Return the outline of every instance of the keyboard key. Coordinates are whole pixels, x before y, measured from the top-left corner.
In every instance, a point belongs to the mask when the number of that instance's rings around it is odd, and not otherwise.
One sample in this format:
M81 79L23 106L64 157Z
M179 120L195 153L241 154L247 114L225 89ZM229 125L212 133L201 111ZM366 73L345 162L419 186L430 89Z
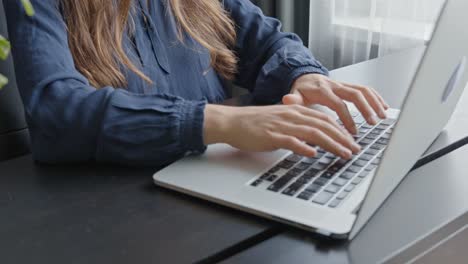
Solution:
M258 179L264 180L268 179L270 176L270 175L268 172L264 174Z
M326 185L326 184L328 181L328 179L321 177L317 179L314 183L315 184L322 186Z
M330 165L335 159L325 157L323 158L318 162L320 163L328 165Z
M293 168L303 171L307 170L310 166L310 164L302 162L298 164Z
M272 168L267 172L270 174L272 174L277 172L282 168L278 166L276 166Z
M334 178L333 177L335 173L331 171L326 171L326 172L322 174L321 179L322 177L328 179Z
M260 179L258 179L251 183L252 184L250 185L255 187L259 185L264 181Z
M350 171L346 171L342 173L339 177L344 179L349 180L354 177L355 173L349 172Z
M382 128L378 126L374 128L373 131L373 132L381 134L385 129L386 128Z
M352 165L358 167L362 167L366 166L368 162L367 161L359 160L358 160L354 162L353 161Z
M328 166L329 165L325 164L319 162L317 163L316 163L311 167L316 170L321 171L327 168Z
M358 142L361 144L368 145L372 144L373 140L372 140L365 138L362 140L360 141L362 142Z
M342 200L346 198L348 196L349 192L343 191L335 198L341 200Z
M270 175L269 178L266 179L267 181L272 182L276 180L279 176L274 174L272 175Z
M331 208L335 208L339 206L342 200L336 199L334 199L328 206Z
M365 170L366 171L361 172L358 176L358 177L363 178L367 177L368 176L370 172Z
M372 155L366 154L362 154L359 158L359 159L364 161L368 161L372 160L374 156Z
M366 142L361 141L357 143L359 144L358 145L362 146L360 147L364 149L365 148L369 145L365 143Z
M335 164L337 163L333 164L329 169L328 167L328 171L330 171L334 173L335 173L341 170L344 166L343 165Z
M327 192L321 192L314 200L313 198L313 202L321 205L325 205L333 196L334 194Z
M316 168L312 168L310 169L304 173L304 177L305 176L312 178L317 176L320 171L321 170L314 169Z
M351 183L355 185L358 185L362 180L362 178L358 177L357 177L353 179Z
M315 157L313 158L306 158L301 161L304 163L306 163L311 165L318 161L320 159Z
M391 138L391 134L387 132L381 137L381 138L389 140Z
M282 193L289 196L293 196L306 184L301 182L296 181L285 189Z
M350 161L351 163L351 160L339 159L335 164L342 167L346 166Z
M355 185L351 184L349 185L344 189L346 192L350 192L354 190L355 189Z
M358 117L354 118L354 121L356 125L360 125L364 123L365 121L365 119L361 116L356 116Z
M391 125L386 124L382 122L383 123L380 123L377 127L377 128L385 130L386 129Z
M327 152L322 149L318 149L317 154L315 157L315 158L319 158L318 159L324 156Z
M383 138L381 138L377 140L377 143L380 144L384 145L388 145L389 141L390 140Z
M305 191L312 193L312 194L317 193L319 192L322 187L323 186L313 183L315 184L310 185L312 186L307 187Z
M371 140L372 141L378 138L378 135L374 134L370 134L366 136L365 139Z
M373 156L377 155L379 152L379 150L373 149L372 148L367 150L366 150L365 154Z
M379 165L381 161L381 159L379 158L377 158L373 160L371 164L374 165Z
M275 192L277 192L289 183L295 176L289 172L290 173L288 173L284 175L275 182L268 187L268 190Z
M295 163L299 162L303 157L295 154L292 154L285 159L285 160Z
M371 148L377 150L381 150L385 148L386 146L382 144L376 143L372 145Z
M338 178L334 180L333 183L333 184L341 187L345 185L348 181L342 178Z
M334 194L338 192L341 188L340 186L335 185L331 184L333 185L329 185L325 190L327 192L333 193Z
M368 124L365 124L361 126L360 129L361 131L361 129L365 129L369 130L373 128L374 127Z
M310 177L306 175L301 175L303 176L299 177L300 178L295 181L298 182L305 184L310 183L308 182L312 181L312 177Z
M369 166L365 168L365 170L370 172L370 171L374 170L377 166L372 164L370 165Z
M295 162L292 162L285 160L281 162L276 166L280 166L279 167L284 169L288 169L292 168L295 164Z
M297 196L297 198L308 201L313 195L313 193L305 191L303 192Z
M353 166L349 166L351 167L348 167L347 171L353 172L354 173L358 173L361 169L361 167Z
M386 119L382 121L382 124L391 125L392 125L397 121L394 119Z
M294 177L297 176L303 172L302 170L295 168L293 168L293 169L287 172L287 174L290 174L294 176Z

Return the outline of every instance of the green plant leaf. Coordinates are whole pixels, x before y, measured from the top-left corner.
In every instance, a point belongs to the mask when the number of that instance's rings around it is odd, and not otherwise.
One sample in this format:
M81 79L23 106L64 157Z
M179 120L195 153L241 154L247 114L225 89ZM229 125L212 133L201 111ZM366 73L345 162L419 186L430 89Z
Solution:
M31 0L21 0L22 5L23 4L25 11L28 16L33 16L35 12L35 11L30 1Z
M10 42L7 39L0 35L0 59L5 60L7 58L11 48Z
M8 85L8 80L4 75L0 74L0 91L7 83Z

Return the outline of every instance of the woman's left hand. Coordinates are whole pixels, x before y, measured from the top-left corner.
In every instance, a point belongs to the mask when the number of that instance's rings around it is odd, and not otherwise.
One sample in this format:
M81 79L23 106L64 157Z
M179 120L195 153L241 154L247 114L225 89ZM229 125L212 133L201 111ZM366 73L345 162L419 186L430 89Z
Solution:
M377 92L371 88L363 86L343 83L334 81L324 75L316 74L307 74L298 78L293 85L290 94L283 97L283 104L289 105L294 104L299 104L305 106L317 104L325 106L336 112L339 117L348 131L353 134L357 133L356 126L350 113L344 101L353 102L369 124L374 125L378 122L377 117L384 119L387 117L385 111L390 107Z

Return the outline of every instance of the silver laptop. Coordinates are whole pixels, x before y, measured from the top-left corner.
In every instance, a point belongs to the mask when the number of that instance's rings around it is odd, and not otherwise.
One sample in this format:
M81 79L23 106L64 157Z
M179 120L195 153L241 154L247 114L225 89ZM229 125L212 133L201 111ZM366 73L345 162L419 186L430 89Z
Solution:
M187 157L154 174L154 181L158 185L311 231L330 237L342 239L346 238L351 239L357 234L437 137L448 122L461 96L468 78L466 63L468 55L468 34L465 25L468 0L448 0L443 7L431 41L414 76L413 81L401 110L393 109L388 110L389 118L374 126L368 125L351 104L355 121L359 128L359 133L355 138L362 148L361 153L355 155L351 161L344 160L322 150L313 158L302 157L284 150L268 153L252 153L242 152L224 144L211 145L204 155Z

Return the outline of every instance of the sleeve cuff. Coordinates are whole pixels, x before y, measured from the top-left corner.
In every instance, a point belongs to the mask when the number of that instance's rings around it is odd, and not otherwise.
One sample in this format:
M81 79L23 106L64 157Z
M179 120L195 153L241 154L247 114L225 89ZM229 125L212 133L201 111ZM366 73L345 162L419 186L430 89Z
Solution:
M267 72L263 72L261 77L257 82L257 87L254 91L254 99L256 103L263 104L275 104L281 101L282 97L290 92L294 81L301 76L307 74L320 74L327 75L329 74L328 70L320 65L305 65L292 68L291 65L280 64L277 68Z
M308 74L320 74L324 75L329 76L329 73L327 69L323 67L308 66L304 66L304 67L297 68L291 72L288 78L287 77L288 81L287 88L288 86L288 92L291 90L292 86L297 79L302 76Z
M204 142L204 133L203 129L204 119L204 111L207 101L190 101L182 100L180 103L180 117L179 136L182 149L187 149L187 151L194 153L203 153L207 148Z

